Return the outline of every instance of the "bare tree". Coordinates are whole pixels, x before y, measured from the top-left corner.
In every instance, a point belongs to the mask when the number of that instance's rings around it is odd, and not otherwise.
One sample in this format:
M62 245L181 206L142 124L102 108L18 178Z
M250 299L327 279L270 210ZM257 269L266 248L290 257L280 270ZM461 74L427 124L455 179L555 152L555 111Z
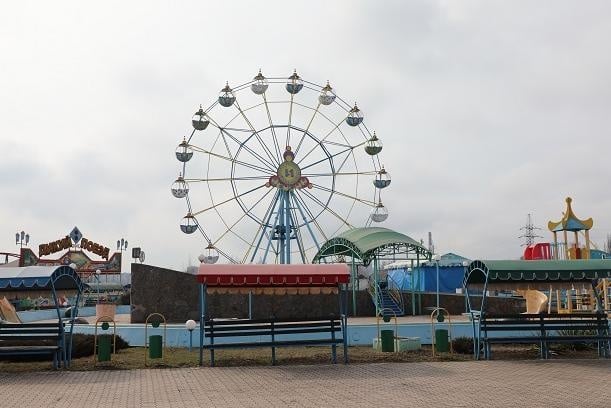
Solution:
M606 254L611 254L611 234L607 234L607 238L605 244L605 251L608 253Z

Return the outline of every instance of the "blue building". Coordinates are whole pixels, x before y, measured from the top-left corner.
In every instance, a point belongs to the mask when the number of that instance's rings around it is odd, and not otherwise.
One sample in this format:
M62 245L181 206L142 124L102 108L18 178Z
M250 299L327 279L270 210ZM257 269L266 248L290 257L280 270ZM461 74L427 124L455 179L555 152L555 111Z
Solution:
M462 288L462 283L466 266L471 260L453 253L448 253L441 256L438 266L436 261L424 262L417 266L405 261L388 264L384 268L387 274L389 287L399 289L403 291L410 291L425 292L435 292L437 289L437 266L439 269L439 291L443 293L456 293L456 289Z

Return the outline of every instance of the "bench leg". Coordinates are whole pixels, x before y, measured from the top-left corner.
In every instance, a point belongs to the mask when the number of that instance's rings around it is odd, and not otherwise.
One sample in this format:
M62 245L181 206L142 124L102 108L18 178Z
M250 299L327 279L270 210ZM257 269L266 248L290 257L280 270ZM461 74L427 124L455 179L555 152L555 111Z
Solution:
M213 367L215 366L214 354L214 350L212 347L210 350L210 366Z
M53 367L56 371L58 368L58 352L54 352L53 355Z
M272 365L276 366L276 347L272 346Z
M337 362L337 347L335 343L333 344L332 345L332 360L333 364L336 364Z
M345 341L344 343L343 351L344 357L344 364L348 364L348 347Z

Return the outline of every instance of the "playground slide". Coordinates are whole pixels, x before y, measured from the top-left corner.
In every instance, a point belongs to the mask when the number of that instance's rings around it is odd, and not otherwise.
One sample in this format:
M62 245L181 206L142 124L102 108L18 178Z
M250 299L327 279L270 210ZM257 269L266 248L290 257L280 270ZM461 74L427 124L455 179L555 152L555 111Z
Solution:
M0 299L0 316L5 320L12 323L21 323L20 319L16 312L16 311L12 304L4 297Z
M521 296L526 300L526 314L538 314L546 311L548 304L548 296L542 292L537 290L521 290L517 292Z

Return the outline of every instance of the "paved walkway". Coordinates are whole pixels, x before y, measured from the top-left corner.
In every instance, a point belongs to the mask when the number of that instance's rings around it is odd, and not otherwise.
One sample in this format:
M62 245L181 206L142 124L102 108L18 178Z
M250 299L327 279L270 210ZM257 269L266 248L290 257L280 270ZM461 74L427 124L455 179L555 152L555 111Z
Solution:
M68 408L77 407L329 407L402 407L414 404L419 407L573 407L577 406L600 407L607 406L611 400L611 362L599 360L587 361L566 360L549 362L533 361L516 362L504 361L430 363L327 365L183 369L158 369L125 371L53 372L18 374L0 373L0 407L54 407Z

